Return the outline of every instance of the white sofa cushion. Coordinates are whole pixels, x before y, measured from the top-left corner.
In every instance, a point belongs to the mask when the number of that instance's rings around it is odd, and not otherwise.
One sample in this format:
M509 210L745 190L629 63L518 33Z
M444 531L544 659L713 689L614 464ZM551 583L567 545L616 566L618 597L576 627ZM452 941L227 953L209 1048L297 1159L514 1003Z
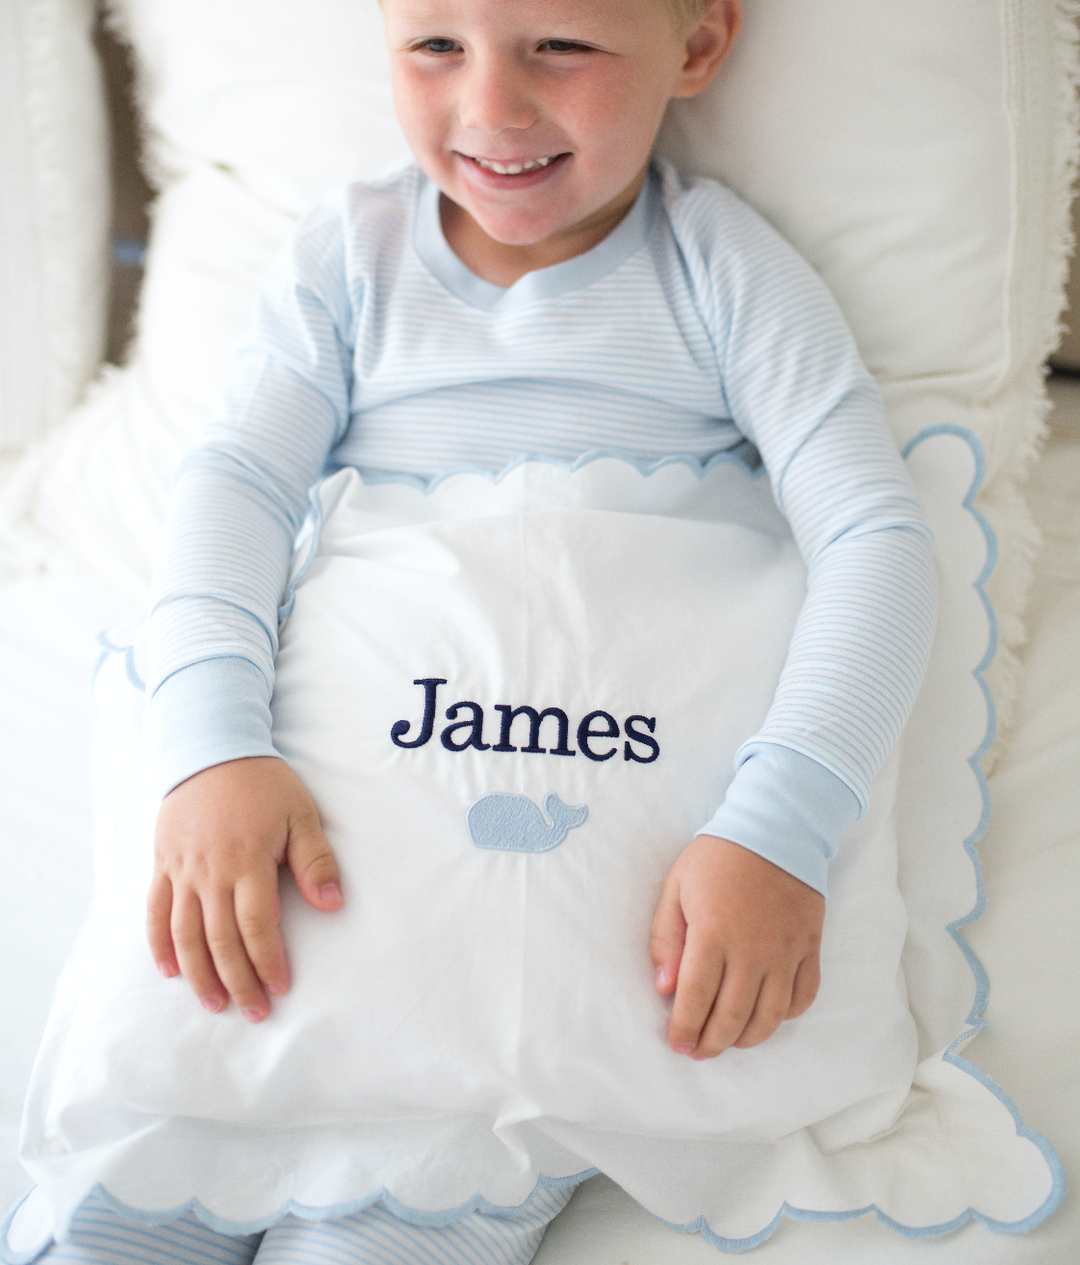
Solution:
M107 237L109 217L108 150L100 76L91 38L95 7L91 0L8 0L0 9L0 251L0 456L11 455L61 421L70 411L97 370L104 348L108 269Z

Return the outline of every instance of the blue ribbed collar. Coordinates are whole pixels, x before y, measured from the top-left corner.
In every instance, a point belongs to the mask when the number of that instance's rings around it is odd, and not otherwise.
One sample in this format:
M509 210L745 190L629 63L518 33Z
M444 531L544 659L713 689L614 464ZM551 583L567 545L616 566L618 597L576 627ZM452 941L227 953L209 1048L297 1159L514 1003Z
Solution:
M477 276L451 249L442 231L439 209L440 189L425 177L421 179L414 223L414 244L417 254L435 277L452 293L469 305L484 310L503 313L578 290L609 274L644 245L661 211L660 175L653 165L633 206L616 228L590 251L566 261L527 273L509 288L500 287Z

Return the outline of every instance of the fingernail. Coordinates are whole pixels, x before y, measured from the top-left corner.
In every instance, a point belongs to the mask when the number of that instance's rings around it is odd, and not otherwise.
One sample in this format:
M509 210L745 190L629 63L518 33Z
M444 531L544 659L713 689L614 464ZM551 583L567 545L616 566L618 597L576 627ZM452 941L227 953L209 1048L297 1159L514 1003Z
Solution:
M266 985L266 990L269 995L273 997L279 997L287 991L287 986L279 982L273 982Z
M319 892L320 900L325 903L329 903L341 899L341 890L337 883L329 883L322 886Z
M686 1055L691 1053L694 1048L692 1045L686 1044L680 1044L672 1047L674 1052L681 1055Z
M164 962L157 963L158 970L165 979L172 979L175 973L171 965Z
M662 990L666 989L669 984L669 978L666 966L661 966L656 969L655 978L655 982L657 989Z
M201 999L202 1006L209 1012L213 1014L218 1014L223 1009L225 1004L218 998L210 996Z
M253 1008L245 1008L241 1013L246 1020L251 1023L259 1023L263 1017L260 1011Z

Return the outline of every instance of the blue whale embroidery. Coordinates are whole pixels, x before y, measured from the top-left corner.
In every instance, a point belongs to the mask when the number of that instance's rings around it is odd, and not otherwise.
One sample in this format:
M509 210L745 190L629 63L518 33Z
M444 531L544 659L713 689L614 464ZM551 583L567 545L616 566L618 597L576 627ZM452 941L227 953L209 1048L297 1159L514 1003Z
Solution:
M589 814L587 806L567 806L554 791L546 796L544 805L550 824L533 801L522 794L495 792L483 796L472 804L467 811L466 822L472 841L477 848L535 853L550 851L562 842L570 830L583 824Z

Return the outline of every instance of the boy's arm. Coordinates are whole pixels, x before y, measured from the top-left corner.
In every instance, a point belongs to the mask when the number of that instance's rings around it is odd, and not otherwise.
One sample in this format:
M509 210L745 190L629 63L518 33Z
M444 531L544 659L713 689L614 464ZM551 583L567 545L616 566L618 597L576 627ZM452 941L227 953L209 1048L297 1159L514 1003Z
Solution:
M278 871L288 865L304 898L315 908L330 913L343 904L338 870L312 800L286 761L273 757L236 760L207 768L175 788L162 803L155 833L155 867L147 902L147 936L158 969L168 978L182 973L206 1010L218 1014L232 999L249 1022L259 1022L269 1014L269 998L286 992L291 980L279 928Z
M818 950L827 867L846 827L866 810L872 783L906 722L926 668L936 620L936 584L930 532L884 416L883 401L830 294L812 269L757 216L729 204L730 224L699 218L711 235L688 242L703 312L711 327L730 417L760 451L775 496L808 567L807 594L772 706L761 730L742 746L726 800L672 869L657 912L653 948L661 993L676 991L669 1041L705 1056L732 1044L755 1045L787 1014L801 1013L816 991ZM753 978L764 981L746 1015Z
M166 976L182 971L208 1009L222 1009L230 994L253 1022L268 1013L268 996L289 986L278 929L277 872L289 863L307 900L321 910L340 905L336 869L309 795L272 745L270 708L279 611L295 537L308 508L308 494L349 419L348 301L331 273L341 254L332 247L341 229L328 214L314 217L279 261L264 290L255 330L243 347L228 386L226 408L179 471L157 568L149 628L149 713L159 752L164 794L155 839L156 869L148 905L148 933L156 963Z
M227 384L222 414L212 422L178 471L154 578L149 629L149 697L163 759L163 792L203 768L230 758L271 754L269 702L272 692L279 618L294 541L309 508L309 490L322 474L330 451L349 426L353 305L360 298L346 287L342 217L331 204L313 215L281 255L263 287L253 331L241 345Z
M731 1046L749 1047L769 1038L782 1021L805 1012L816 995L820 977L818 956L826 901L821 894L757 854L728 840L700 834L678 858L666 879L652 925L651 952L656 972L656 989L663 995L676 994L668 1031L668 1041L674 1051L698 1059L714 1057Z
M843 832L859 815L859 803L844 783L815 761L778 745L762 743L738 771L719 810L669 871L653 923L651 949L660 994L677 993L667 1034L671 1048L697 1059L716 1056L730 1046L751 1046L767 1039L783 1020L802 1014L815 998L820 978L818 957L824 913L825 870Z
M807 592L771 708L761 728L740 749L727 799L702 831L743 843L824 894L827 864L847 826L867 808L872 783L901 732L921 684L936 626L936 584L931 535L917 495L888 426L879 389L864 365L838 306L817 274L768 224L729 195L712 195L719 213L679 229L697 255L695 286L713 338L728 414L761 455L777 505L785 516L807 567Z

